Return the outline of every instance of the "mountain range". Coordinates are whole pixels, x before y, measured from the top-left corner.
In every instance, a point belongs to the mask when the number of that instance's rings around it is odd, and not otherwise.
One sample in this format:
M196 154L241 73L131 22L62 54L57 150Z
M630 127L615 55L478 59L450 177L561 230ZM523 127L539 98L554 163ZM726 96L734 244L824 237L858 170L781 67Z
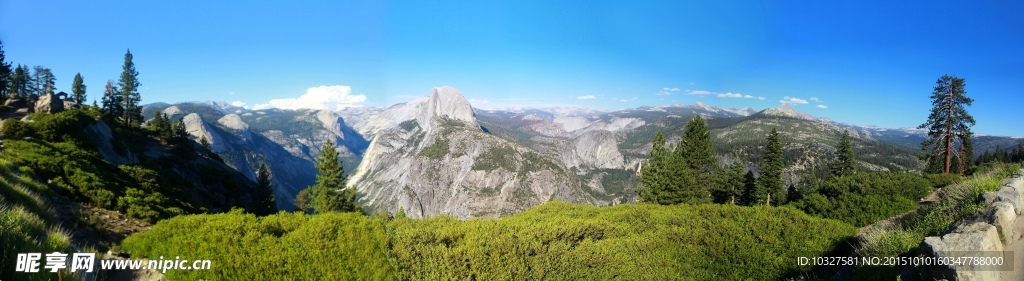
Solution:
M920 172L924 164L917 158L925 131L916 129L891 129L847 124L814 117L785 105L764 110L723 108L697 103L613 110L578 108L515 108L492 110L475 109L458 90L452 87L436 87L428 95L385 108L353 107L337 111L319 110L246 109L221 102L196 102L146 105L143 113L148 117L159 112L186 123L188 132L196 141L204 137L227 164L252 179L260 162L270 166L279 209L294 209L290 199L316 180L313 160L328 139L340 153L349 183L357 189L361 203L367 211L396 213L400 208L410 217L449 215L461 218L505 216L551 200L604 205L636 201L633 189L639 181L634 172L648 155L654 134L661 130L672 144L679 141L686 122L698 114L707 120L717 154L723 163L739 161L755 172L765 145L765 135L774 126L784 138L787 182L796 183L800 178L827 170L840 133L850 131L860 167L867 170ZM1016 144L1019 140L1002 137L978 137L975 143L976 150Z

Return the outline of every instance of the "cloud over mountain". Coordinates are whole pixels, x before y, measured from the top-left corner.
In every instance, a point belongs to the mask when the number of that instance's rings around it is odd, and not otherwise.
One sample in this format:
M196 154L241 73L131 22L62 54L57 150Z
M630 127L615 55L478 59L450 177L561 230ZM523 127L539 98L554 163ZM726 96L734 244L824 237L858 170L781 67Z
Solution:
M350 86L339 85L329 86L321 85L323 86L309 88L306 93L298 98L274 99L265 104L259 104L252 106L255 110L272 108L289 109L317 109L338 110L349 107L360 107L366 100L366 95L352 95Z

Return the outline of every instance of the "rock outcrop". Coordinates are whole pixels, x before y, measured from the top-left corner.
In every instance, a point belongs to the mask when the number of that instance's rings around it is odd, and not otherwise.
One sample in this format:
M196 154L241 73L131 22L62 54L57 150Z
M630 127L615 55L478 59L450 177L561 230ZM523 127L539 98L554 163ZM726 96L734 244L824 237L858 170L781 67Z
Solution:
M212 152L222 152L226 148L223 143L222 137L205 123L201 116L195 113L192 113L185 116L183 120L186 126L186 131L193 139L198 140L205 138L210 145Z
M35 112L57 113L64 110L64 103L61 99L56 96L52 94L46 94L39 97L35 104L34 108Z

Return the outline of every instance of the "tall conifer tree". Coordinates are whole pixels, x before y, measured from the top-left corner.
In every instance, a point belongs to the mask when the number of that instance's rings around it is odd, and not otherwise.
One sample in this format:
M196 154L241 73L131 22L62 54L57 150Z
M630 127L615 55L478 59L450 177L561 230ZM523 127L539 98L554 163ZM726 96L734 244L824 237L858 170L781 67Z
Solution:
M770 203L773 205L780 205L785 202L786 195L784 182L782 178L783 166L783 149L781 137L774 127L768 136L767 150L759 168L760 175L758 178L758 191L764 194L757 194L756 200L760 201L758 204L764 203L770 196Z
M77 73L74 79L72 87L72 98L77 105L82 105L86 100L86 86L82 77L80 73Z
M120 89L120 100L123 110L121 116L124 126L129 127L134 124L139 123L143 120L141 110L141 98L138 90L141 85L138 79L139 74L136 70L133 61L133 56L129 49L125 55L123 69L118 85Z
M347 186L347 178L343 173L342 164L339 159L338 153L335 149L332 142L329 139L324 145L320 153L316 158L315 165L318 171L316 178L316 183L312 186L308 187L311 207L318 213L333 212L345 212L358 211L359 209L355 201L355 192L354 188Z
M12 83L12 71L11 64L6 61L5 54L2 41L0 41L0 102L4 101L7 96L9 92L9 88Z
M836 158L835 163L832 169L832 173L834 176L841 177L854 174L856 170L856 161L850 138L849 131L844 130L836 149Z
M975 125L975 120L967 111L965 107L972 105L973 99L966 96L965 85L965 80L956 76L944 75L937 80L931 96L932 108L927 120L917 128L928 129L928 137L922 144L922 151L931 151L927 154L930 160L938 160L939 168L929 164L930 169L941 168L938 172L950 173L952 164L962 158L963 140L970 135L970 126Z
M256 173L257 184L257 188L253 193L254 208L253 213L257 215L269 215L277 212L270 172L265 164L262 163Z
M705 122L701 116L697 115L690 120L685 127L682 139L674 154L680 162L688 166L694 182L693 186L682 187L688 196L694 196L685 201L700 203L710 200L710 190L719 188L717 185L722 183L716 182L715 176L720 170L717 160L713 154L713 148L710 133Z

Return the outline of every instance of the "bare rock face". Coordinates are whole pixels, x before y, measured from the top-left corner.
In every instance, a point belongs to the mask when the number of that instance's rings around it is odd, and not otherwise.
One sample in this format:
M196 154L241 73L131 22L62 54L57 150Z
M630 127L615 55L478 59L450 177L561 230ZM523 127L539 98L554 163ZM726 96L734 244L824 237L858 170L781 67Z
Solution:
M575 155L581 159L583 163L593 167L604 168L623 168L624 164L624 160L622 155L618 149L616 139L613 133L603 130L597 130L585 133L575 140Z
M436 117L446 117L452 120L459 121L478 127L474 113L470 104L459 91L455 88L447 86L439 87L433 89L430 99L419 106L416 119L420 126L427 132L431 132L435 126L431 121Z
M218 123L225 127L234 131L234 133L240 136L245 140L251 139L252 137L250 132L249 127L238 115L234 114L228 114L218 119Z
M89 126L85 127L84 131L94 140L98 147L98 150L103 157L109 162L117 165L122 164L131 164L140 162L137 156L128 151L121 151L120 153L114 149L112 131L103 121L98 121Z
M220 152L226 150L221 136L206 124L198 114L193 113L185 116L183 120L186 126L186 132L196 140L199 140L205 137L213 152Z
M453 87L435 88L429 100L420 104L414 118L401 120L396 127L378 132L364 154L362 162L348 180L363 195L361 204L372 211L385 211L394 213L401 209L413 218L449 215L460 218L491 217L513 214L549 200L560 200L574 202L590 202L594 200L582 190L579 184L560 162L514 142L485 133L479 127L467 100Z
M64 110L64 103L57 97L51 94L46 94L39 97L35 104L35 112L39 112L56 113L60 112Z

